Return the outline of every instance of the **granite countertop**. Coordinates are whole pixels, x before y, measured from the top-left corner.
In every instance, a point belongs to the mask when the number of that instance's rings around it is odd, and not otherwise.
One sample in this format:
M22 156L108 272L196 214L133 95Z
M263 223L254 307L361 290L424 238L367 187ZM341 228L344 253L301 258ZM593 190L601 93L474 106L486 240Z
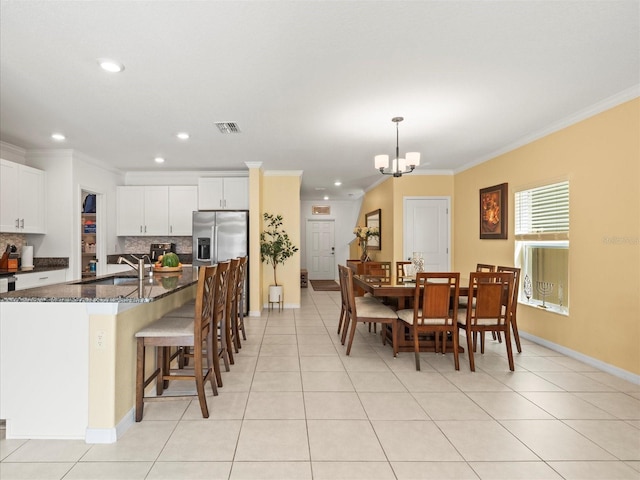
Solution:
M17 291L9 292L0 294L0 302L76 302L99 303L148 303L166 296L197 283L197 268L189 267L183 267L182 272L162 273L155 273L146 277L142 286L136 276L113 274L87 279ZM111 282L113 278L123 279L121 284L105 284L100 282Z

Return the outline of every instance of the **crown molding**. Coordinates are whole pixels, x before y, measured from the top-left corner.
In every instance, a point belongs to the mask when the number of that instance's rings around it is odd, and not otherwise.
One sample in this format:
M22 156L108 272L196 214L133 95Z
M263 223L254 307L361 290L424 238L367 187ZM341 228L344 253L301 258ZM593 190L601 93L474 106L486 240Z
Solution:
M303 171L304 170L266 170L268 171L264 171L264 176L295 176L302 177Z

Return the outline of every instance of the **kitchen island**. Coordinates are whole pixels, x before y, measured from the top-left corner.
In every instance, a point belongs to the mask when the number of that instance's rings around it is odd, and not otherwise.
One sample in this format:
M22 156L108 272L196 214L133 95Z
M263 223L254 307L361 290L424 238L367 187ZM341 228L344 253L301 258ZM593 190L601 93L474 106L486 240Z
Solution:
M180 273L150 275L141 280L121 274L98 277L85 282L78 281L0 294L0 418L6 419L6 438L84 439L89 443L113 443L134 421L136 349L135 332L195 297L197 278L197 268L185 267Z

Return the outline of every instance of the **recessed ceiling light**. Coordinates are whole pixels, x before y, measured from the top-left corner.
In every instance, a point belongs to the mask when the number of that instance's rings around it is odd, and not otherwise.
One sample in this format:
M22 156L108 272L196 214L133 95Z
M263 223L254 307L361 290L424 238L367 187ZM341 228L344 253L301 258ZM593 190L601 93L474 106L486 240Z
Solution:
M66 138L63 134L59 133L53 133L51 136L52 139L58 141L64 141Z
M98 59L98 63L102 69L110 73L118 73L124 70L124 65L121 63L114 60L108 59Z
M323 187L322 187L315 187L315 190L318 191L323 191L327 189Z
M190 137L189 133L185 132L180 132L176 134L177 137L182 140L186 140L190 138Z
M160 164L165 162L165 159L161 157L155 157L154 160L155 162Z
M329 197L325 195L323 198L325 200L329 200Z
M341 181L338 181L334 182L334 185L337 186L341 186L342 184L342 182Z

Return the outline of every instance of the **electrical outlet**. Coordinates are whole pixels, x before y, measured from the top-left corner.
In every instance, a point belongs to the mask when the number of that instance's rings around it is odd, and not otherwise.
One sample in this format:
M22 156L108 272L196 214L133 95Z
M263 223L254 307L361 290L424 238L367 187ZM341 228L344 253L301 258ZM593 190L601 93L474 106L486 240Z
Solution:
M106 332L101 330L99 330L98 332L97 330L96 341L96 346L97 348L102 350L106 348Z

